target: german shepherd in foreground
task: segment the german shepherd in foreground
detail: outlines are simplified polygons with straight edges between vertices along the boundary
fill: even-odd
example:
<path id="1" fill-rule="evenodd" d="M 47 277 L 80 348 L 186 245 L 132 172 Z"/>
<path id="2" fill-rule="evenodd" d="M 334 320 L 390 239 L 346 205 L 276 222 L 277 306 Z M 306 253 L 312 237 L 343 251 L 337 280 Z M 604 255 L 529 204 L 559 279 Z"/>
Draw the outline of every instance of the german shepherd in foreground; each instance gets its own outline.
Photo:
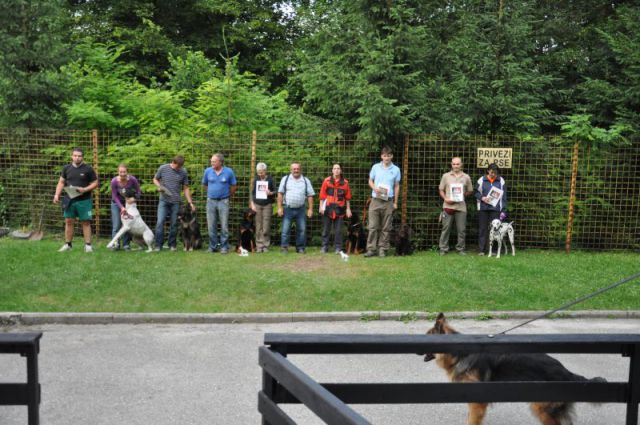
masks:
<path id="1" fill-rule="evenodd" d="M 475 353 L 467 354 L 445 353 L 428 353 L 424 358 L 425 362 L 435 359 L 438 366 L 444 369 L 452 382 L 483 382 L 506 381 L 583 381 L 606 382 L 603 378 L 598 377 L 590 379 L 575 374 L 566 369 L 559 361 L 545 354 L 537 353 L 530 354 L 520 353 Z M 530 407 L 533 413 L 543 425 L 572 425 L 573 403 L 561 402 L 533 402 Z M 469 403 L 467 425 L 482 425 L 488 403 Z M 456 334 L 459 333 L 449 325 L 443 313 L 439 313 L 434 325 L 426 334 Z"/>

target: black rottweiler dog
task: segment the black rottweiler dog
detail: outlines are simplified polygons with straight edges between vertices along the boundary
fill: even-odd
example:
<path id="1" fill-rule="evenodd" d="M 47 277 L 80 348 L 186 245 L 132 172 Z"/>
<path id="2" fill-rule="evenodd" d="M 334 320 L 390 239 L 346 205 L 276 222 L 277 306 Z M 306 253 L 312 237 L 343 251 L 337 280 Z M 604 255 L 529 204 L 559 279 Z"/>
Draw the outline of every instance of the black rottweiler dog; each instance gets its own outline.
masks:
<path id="1" fill-rule="evenodd" d="M 203 248 L 202 247 L 202 238 L 199 224 L 195 212 L 193 212 L 189 206 L 181 205 L 178 213 L 178 217 L 180 224 L 180 231 L 185 251 L 191 251 Z"/>
<path id="2" fill-rule="evenodd" d="M 348 228 L 347 238 L 345 246 L 346 253 L 350 255 L 357 255 L 366 251 L 367 237 L 367 232 L 364 226 L 364 222 L 361 220 L 357 211 L 353 209 L 352 215 L 347 224 Z"/>
<path id="3" fill-rule="evenodd" d="M 240 248 L 242 248 L 249 252 L 255 252 L 255 224 L 254 220 L 256 213 L 252 209 L 248 208 L 243 211 L 242 220 L 240 224 L 238 238 L 238 243 L 236 247 L 236 252 L 240 253 Z"/>
<path id="4" fill-rule="evenodd" d="M 407 224 L 402 224 L 399 229 L 395 236 L 395 256 L 402 256 L 411 255 L 413 252 L 413 243 L 412 245 L 413 232 L 412 228 Z"/>

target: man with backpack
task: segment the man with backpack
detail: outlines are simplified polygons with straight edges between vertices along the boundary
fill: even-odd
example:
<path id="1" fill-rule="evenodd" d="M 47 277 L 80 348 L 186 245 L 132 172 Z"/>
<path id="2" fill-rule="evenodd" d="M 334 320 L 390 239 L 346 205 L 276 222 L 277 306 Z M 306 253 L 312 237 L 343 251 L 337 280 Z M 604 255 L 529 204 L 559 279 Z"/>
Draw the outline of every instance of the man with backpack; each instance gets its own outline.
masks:
<path id="1" fill-rule="evenodd" d="M 296 226 L 296 252 L 304 255 L 306 244 L 306 217 L 311 218 L 313 214 L 313 198 L 315 193 L 308 178 L 304 177 L 301 172 L 301 165 L 297 162 L 293 162 L 290 167 L 291 173 L 282 178 L 279 187 L 277 201 L 278 208 L 277 212 L 279 217 L 283 217 L 281 237 L 281 253 L 288 253 L 289 237 L 292 222 L 295 220 Z M 305 215 L 305 199 L 307 202 L 307 207 Z"/>

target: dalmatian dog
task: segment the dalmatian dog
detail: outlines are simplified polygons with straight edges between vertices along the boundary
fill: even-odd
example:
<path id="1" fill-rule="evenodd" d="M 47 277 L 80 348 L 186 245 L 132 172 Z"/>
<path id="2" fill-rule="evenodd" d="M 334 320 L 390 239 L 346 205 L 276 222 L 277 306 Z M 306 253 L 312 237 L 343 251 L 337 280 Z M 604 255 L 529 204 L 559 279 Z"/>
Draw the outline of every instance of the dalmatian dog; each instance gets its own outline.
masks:
<path id="1" fill-rule="evenodd" d="M 120 229 L 108 245 L 107 248 L 112 248 L 116 247 L 119 239 L 127 232 L 131 233 L 134 239 L 143 239 L 148 248 L 146 252 L 152 252 L 153 250 L 154 234 L 143 220 L 138 209 L 137 208 L 135 194 L 131 193 L 127 193 L 125 207 L 126 211 L 121 217 L 122 225 Z"/>
<path id="2" fill-rule="evenodd" d="M 497 242 L 498 249 L 497 250 L 497 257 L 495 258 L 500 258 L 501 251 L 503 239 L 507 236 L 512 248 L 512 256 L 515 256 L 514 235 L 514 229 L 512 225 L 513 222 L 510 223 L 502 222 L 498 219 L 494 219 L 490 225 L 489 242 L 490 248 L 488 257 L 491 257 L 492 253 L 492 247 L 494 242 Z M 507 243 L 505 241 L 505 253 L 509 252 L 508 251 Z"/>

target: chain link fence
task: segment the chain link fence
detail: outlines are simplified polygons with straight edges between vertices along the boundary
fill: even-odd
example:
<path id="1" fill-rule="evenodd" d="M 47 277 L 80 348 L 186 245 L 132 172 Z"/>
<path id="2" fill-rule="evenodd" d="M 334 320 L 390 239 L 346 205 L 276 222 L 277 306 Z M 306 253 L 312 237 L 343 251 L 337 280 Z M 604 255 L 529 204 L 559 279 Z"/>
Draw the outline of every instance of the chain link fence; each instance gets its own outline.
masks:
<path id="1" fill-rule="evenodd" d="M 177 154 L 184 155 L 200 222 L 205 227 L 206 194 L 201 184 L 201 178 L 212 154 L 218 152 L 225 156 L 225 165 L 233 168 L 238 180 L 238 190 L 231 204 L 230 222 L 231 242 L 235 243 L 242 210 L 249 206 L 249 188 L 258 162 L 265 162 L 276 184 L 288 173 L 291 162 L 298 161 L 317 194 L 324 178 L 331 174 L 332 163 L 340 163 L 353 192 L 352 208 L 361 213 L 370 194 L 367 182 L 371 165 L 379 160 L 379 146 L 369 141 L 341 135 L 245 134 L 219 136 L 162 134 L 153 135 L 122 131 L 50 130 L 0 129 L 0 218 L 9 226 L 35 228 L 44 211 L 43 229 L 50 234 L 61 234 L 63 229 L 60 207 L 51 203 L 62 166 L 70 161 L 72 147 L 81 147 L 85 152 L 85 160 L 97 170 L 100 180 L 100 190 L 94 193 L 94 230 L 101 237 L 109 237 L 111 230 L 109 181 L 116 175 L 118 163 L 127 163 L 130 173 L 141 180 L 143 195 L 138 205 L 144 219 L 153 228 L 155 224 L 158 195 L 152 181 L 156 169 Z M 598 250 L 640 249 L 640 145 L 599 148 L 567 142 L 559 138 L 478 137 L 467 139 L 448 139 L 433 135 L 410 135 L 394 144 L 394 162 L 402 168 L 403 178 L 399 207 L 393 227 L 405 220 L 415 231 L 414 243 L 418 249 L 435 249 L 440 232 L 439 215 L 442 203 L 437 190 L 442 173 L 448 172 L 452 156 L 461 156 L 466 171 L 474 183 L 483 173 L 487 162 L 479 163 L 496 154 L 503 163 L 502 174 L 506 181 L 509 199 L 508 216 L 515 223 L 517 247 L 563 249 L 569 244 L 572 248 Z M 468 199 L 467 247 L 472 250 L 477 244 L 477 220 L 475 199 Z M 319 245 L 321 225 L 318 215 L 316 195 L 315 216 L 308 222 L 307 233 L 310 245 Z M 272 224 L 272 241 L 279 241 L 280 221 L 275 215 Z"/>

